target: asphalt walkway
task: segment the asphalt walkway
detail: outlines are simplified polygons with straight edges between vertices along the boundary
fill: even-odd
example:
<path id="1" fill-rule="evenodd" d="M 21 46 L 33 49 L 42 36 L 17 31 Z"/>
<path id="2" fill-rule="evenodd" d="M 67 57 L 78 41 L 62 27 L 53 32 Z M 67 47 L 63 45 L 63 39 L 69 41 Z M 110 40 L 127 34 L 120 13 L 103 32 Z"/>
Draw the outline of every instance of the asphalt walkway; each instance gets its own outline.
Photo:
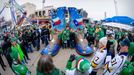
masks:
<path id="1" fill-rule="evenodd" d="M 56 67 L 64 71 L 65 69 L 65 68 L 67 61 L 68 60 L 70 55 L 73 54 L 78 55 L 75 50 L 76 49 L 63 49 L 61 48 L 58 54 L 55 56 L 53 58 L 54 63 Z M 39 51 L 36 51 L 35 48 L 33 53 L 29 53 L 30 59 L 32 60 L 28 60 L 28 64 L 26 64 L 31 72 L 32 72 L 32 75 L 36 75 L 36 71 L 37 63 L 40 57 L 40 55 Z M 7 66 L 6 71 L 2 71 L 4 70 L 0 67 L 0 71 L 1 75 L 14 75 L 10 68 L 9 69 L 9 65 L 8 65 L 6 60 L 4 56 L 3 58 L 5 61 L 3 62 L 5 62 Z M 90 61 L 93 55 L 94 54 L 91 55 L 87 57 L 86 58 Z M 44 45 L 41 45 L 41 49 L 44 48 Z M 101 71 L 100 72 L 99 70 L 98 75 L 101 75 Z M 54 35 L 56 36 L 53 36 L 55 39 L 57 35 Z M 81 38 L 82 38 L 82 36 L 78 36 Z M 75 65 L 75 62 L 72 64 Z M 87 43 L 85 40 L 83 41 Z"/>

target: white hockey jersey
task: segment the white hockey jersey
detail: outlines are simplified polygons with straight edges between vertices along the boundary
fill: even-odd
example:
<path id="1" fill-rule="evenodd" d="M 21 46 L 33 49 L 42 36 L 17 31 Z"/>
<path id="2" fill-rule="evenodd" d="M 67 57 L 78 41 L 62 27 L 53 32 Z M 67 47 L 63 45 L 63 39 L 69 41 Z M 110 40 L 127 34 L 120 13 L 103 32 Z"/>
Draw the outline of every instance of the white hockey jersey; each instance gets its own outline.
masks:
<path id="1" fill-rule="evenodd" d="M 119 54 L 118 54 L 109 62 L 105 65 L 105 68 L 103 72 L 103 75 L 117 75 L 121 72 L 120 71 L 122 68 L 127 58 L 127 53 L 121 53 Z"/>
<path id="2" fill-rule="evenodd" d="M 91 61 L 91 64 L 94 70 L 96 70 L 103 66 L 104 65 L 104 61 L 107 54 L 107 52 L 106 48 L 102 50 L 98 50 L 95 54 Z"/>

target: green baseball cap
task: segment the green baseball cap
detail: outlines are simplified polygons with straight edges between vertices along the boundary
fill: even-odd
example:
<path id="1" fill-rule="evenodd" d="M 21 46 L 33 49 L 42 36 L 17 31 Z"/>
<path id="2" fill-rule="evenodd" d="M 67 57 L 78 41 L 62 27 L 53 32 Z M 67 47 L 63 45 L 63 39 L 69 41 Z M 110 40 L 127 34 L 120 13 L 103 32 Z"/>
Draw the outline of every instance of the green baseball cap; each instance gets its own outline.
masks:
<path id="1" fill-rule="evenodd" d="M 81 56 L 77 56 L 79 57 L 76 57 L 76 69 L 80 71 L 80 72 L 84 72 L 89 70 L 91 66 L 89 65 L 91 65 L 89 61 L 85 58 Z"/>

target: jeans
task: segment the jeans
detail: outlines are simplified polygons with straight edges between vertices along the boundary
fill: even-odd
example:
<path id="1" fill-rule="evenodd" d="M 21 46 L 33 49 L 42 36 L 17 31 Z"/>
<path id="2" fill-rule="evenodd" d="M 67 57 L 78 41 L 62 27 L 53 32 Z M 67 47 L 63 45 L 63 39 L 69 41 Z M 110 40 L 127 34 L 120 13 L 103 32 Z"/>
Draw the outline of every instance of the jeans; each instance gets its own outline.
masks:
<path id="1" fill-rule="evenodd" d="M 84 40 L 87 36 L 87 33 L 84 33 Z"/>
<path id="2" fill-rule="evenodd" d="M 44 44 L 44 37 L 42 35 L 41 38 L 42 44 Z"/>
<path id="3" fill-rule="evenodd" d="M 63 47 L 63 48 L 67 48 L 67 40 L 63 42 L 62 41 Z"/>
<path id="4" fill-rule="evenodd" d="M 45 44 L 46 47 L 49 43 L 48 40 L 48 35 L 44 35 L 43 37 Z"/>
<path id="5" fill-rule="evenodd" d="M 32 43 L 32 44 L 35 49 L 36 45 L 35 40 L 33 40 Z"/>
<path id="6" fill-rule="evenodd" d="M 48 36 L 48 40 L 50 41 L 50 33 Z"/>
<path id="7" fill-rule="evenodd" d="M 70 40 L 67 40 L 67 47 L 70 47 Z"/>
<path id="8" fill-rule="evenodd" d="M 3 70 L 5 71 L 5 65 L 1 55 L 0 53 L 0 63 L 1 65 Z"/>
<path id="9" fill-rule="evenodd" d="M 9 53 L 7 52 L 3 54 L 5 55 L 3 56 L 5 56 L 10 67 L 12 70 L 12 62 L 13 62 L 12 58 L 11 58 Z"/>
<path id="10" fill-rule="evenodd" d="M 36 45 L 38 51 L 40 48 L 40 39 L 36 39 L 35 41 L 35 45 Z"/>
<path id="11" fill-rule="evenodd" d="M 70 46 L 70 48 L 74 48 L 75 46 L 75 41 L 74 40 L 70 40 L 69 42 Z"/>
<path id="12" fill-rule="evenodd" d="M 25 74 L 27 75 L 31 75 L 31 72 L 29 71 Z"/>
<path id="13" fill-rule="evenodd" d="M 25 46 L 26 52 L 27 54 L 29 49 L 32 53 L 33 52 L 31 44 L 29 44 Z"/>
<path id="14" fill-rule="evenodd" d="M 23 59 L 21 62 L 21 64 L 25 65 L 26 61 Z"/>
<path id="15" fill-rule="evenodd" d="M 134 56 L 133 54 L 131 61 L 132 62 L 134 62 Z"/>

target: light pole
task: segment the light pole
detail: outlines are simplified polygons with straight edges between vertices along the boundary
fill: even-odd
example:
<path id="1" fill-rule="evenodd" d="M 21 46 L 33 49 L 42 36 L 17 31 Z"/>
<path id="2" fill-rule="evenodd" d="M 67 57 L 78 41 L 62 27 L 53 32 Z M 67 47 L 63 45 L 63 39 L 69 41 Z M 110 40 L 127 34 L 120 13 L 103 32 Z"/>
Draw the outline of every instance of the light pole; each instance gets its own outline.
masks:
<path id="1" fill-rule="evenodd" d="M 42 9 L 44 9 L 44 6 L 45 0 L 43 0 L 42 3 Z"/>
<path id="2" fill-rule="evenodd" d="M 106 20 L 107 16 L 107 12 L 104 12 L 104 17 Z"/>
<path id="3" fill-rule="evenodd" d="M 116 16 L 118 16 L 118 12 L 117 1 L 115 0 L 114 1 L 115 12 Z"/>

